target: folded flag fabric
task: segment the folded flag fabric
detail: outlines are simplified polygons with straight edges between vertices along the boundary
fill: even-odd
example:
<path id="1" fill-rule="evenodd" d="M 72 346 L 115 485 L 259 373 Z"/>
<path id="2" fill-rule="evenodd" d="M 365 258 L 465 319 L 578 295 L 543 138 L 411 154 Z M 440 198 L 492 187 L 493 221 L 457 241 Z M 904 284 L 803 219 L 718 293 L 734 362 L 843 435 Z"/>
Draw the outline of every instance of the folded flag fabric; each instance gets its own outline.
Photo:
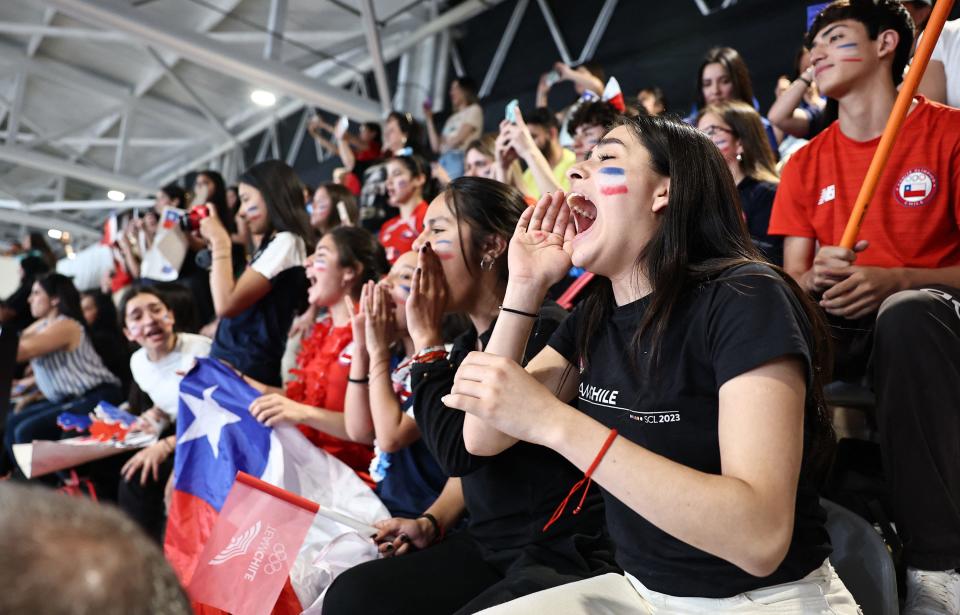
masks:
<path id="1" fill-rule="evenodd" d="M 199 564 L 209 565 L 201 556 L 239 472 L 245 473 L 369 525 L 390 515 L 371 489 L 347 466 L 314 446 L 291 424 L 270 429 L 252 418 L 247 408 L 259 394 L 227 367 L 213 359 L 199 359 L 194 367 L 181 381 L 174 486 L 165 539 L 165 554 L 185 587 L 190 589 L 196 613 L 218 613 L 200 600 L 207 595 L 192 582 Z M 376 557 L 378 552 L 368 537 L 361 537 L 354 529 L 319 515 L 313 517 L 302 547 L 292 556 L 289 578 L 273 608 L 273 613 L 298 613 L 322 600 L 322 593 L 342 567 L 345 548 L 350 547 L 351 566 Z M 240 575 L 234 578 L 230 587 L 252 582 Z M 251 538 L 250 550 L 263 538 L 263 525 L 257 537 Z M 232 611 L 235 615 L 259 612 L 243 608 Z M 367 548 L 356 552 L 356 540 Z"/>

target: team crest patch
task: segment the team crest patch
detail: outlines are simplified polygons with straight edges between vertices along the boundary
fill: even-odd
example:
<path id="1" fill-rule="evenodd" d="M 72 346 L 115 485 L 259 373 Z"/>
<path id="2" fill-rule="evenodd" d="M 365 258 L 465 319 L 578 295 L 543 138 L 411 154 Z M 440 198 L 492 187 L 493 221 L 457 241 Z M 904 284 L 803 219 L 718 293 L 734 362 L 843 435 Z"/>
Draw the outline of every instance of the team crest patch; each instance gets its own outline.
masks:
<path id="1" fill-rule="evenodd" d="M 916 168 L 910 170 L 900 178 L 894 190 L 895 196 L 900 203 L 907 207 L 918 207 L 928 204 L 936 193 L 937 185 L 936 179 L 932 172 L 923 168 Z"/>

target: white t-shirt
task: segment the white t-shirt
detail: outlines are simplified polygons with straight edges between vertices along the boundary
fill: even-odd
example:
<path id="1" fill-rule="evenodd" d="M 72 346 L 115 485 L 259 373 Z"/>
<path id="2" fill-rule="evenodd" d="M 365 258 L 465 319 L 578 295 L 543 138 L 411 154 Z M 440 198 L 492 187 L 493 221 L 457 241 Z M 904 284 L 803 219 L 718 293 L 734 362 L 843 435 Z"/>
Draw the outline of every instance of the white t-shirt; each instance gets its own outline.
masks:
<path id="1" fill-rule="evenodd" d="M 150 360 L 145 349 L 140 347 L 131 357 L 131 373 L 139 388 L 149 395 L 155 406 L 167 414 L 172 421 L 176 419 L 179 405 L 179 388 L 182 377 L 175 372 L 185 371 L 191 368 L 196 358 L 209 356 L 212 340 L 204 336 L 186 333 L 178 333 L 176 345 L 171 353 L 156 362 Z"/>
<path id="2" fill-rule="evenodd" d="M 284 231 L 277 233 L 263 251 L 251 264 L 251 268 L 259 273 L 269 280 L 287 269 L 297 266 L 302 266 L 306 256 L 306 250 L 304 240 L 293 233 Z"/>
<path id="3" fill-rule="evenodd" d="M 473 139 L 477 138 L 482 134 L 483 126 L 483 111 L 479 104 L 474 103 L 451 115 L 446 121 L 443 128 L 442 133 L 444 137 L 450 137 L 458 133 L 464 124 L 471 126 L 471 130 L 467 137 L 459 147 L 450 149 L 463 150 Z"/>
<path id="4" fill-rule="evenodd" d="M 943 63 L 946 81 L 946 93 L 947 97 L 946 104 L 953 107 L 960 107 L 960 19 L 946 22 L 930 58 Z"/>

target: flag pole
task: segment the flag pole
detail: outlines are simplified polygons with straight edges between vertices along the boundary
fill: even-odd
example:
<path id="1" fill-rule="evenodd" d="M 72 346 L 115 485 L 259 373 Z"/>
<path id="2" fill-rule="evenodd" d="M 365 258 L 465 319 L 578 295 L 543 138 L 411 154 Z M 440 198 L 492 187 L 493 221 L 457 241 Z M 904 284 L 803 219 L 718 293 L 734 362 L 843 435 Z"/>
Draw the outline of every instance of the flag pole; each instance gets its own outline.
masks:
<path id="1" fill-rule="evenodd" d="M 319 504 L 271 484 L 242 471 L 238 471 L 236 477 L 236 481 L 242 483 L 259 490 L 279 499 L 314 513 L 319 512 L 320 508 Z"/>
<path id="2" fill-rule="evenodd" d="M 317 503 L 264 481 L 242 471 L 237 471 L 236 481 L 264 492 L 272 496 L 316 514 L 320 515 L 356 530 L 363 536 L 375 536 L 378 532 L 377 528 L 330 509 L 324 508 Z"/>
<path id="3" fill-rule="evenodd" d="M 875 193 L 880 176 L 884 169 L 891 153 L 893 145 L 900 130 L 944 24 L 954 4 L 954 0 L 939 0 L 935 4 L 922 38 L 901 88 L 854 205 L 840 243 L 841 247 L 852 249 L 856 242 L 868 205 Z"/>

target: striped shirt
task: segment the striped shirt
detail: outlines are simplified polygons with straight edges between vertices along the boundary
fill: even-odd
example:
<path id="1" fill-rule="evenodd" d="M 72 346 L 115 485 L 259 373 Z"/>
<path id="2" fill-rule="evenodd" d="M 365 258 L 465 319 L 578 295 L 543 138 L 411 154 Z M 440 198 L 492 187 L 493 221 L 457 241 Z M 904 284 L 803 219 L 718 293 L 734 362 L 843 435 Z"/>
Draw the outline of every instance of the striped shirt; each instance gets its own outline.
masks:
<path id="1" fill-rule="evenodd" d="M 72 351 L 59 350 L 30 360 L 37 386 L 48 401 L 59 402 L 74 396 L 81 395 L 102 384 L 120 385 L 119 379 L 106 368 L 101 358 L 94 348 L 86 331 L 82 329 L 80 345 Z M 60 315 L 57 320 L 68 317 Z"/>

